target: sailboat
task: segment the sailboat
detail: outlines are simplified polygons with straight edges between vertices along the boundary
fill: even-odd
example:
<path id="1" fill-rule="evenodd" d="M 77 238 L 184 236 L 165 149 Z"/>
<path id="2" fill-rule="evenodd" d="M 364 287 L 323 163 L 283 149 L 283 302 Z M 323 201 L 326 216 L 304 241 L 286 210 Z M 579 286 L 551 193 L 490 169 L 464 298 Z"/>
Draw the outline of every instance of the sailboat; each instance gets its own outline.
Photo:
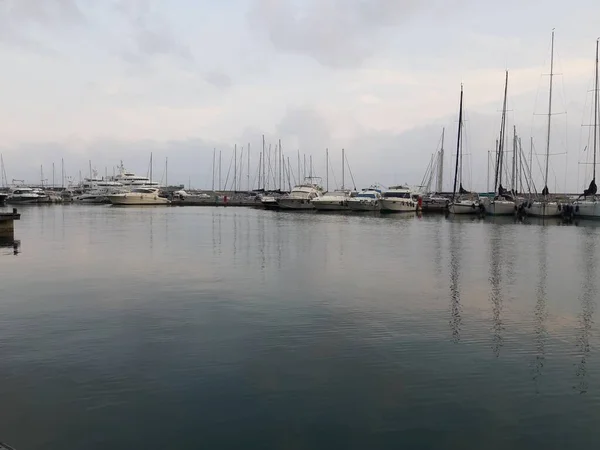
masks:
<path id="1" fill-rule="evenodd" d="M 542 191 L 542 197 L 528 204 L 527 213 L 529 215 L 539 217 L 556 217 L 561 215 L 558 202 L 554 201 L 549 198 L 548 179 L 550 148 L 551 127 L 552 107 L 553 77 L 554 75 L 553 69 L 554 63 L 554 31 L 552 32 L 551 51 L 551 64 L 550 71 L 549 94 L 548 111 L 547 132 L 546 149 L 545 170 L 544 187 Z"/>
<path id="2" fill-rule="evenodd" d="M 580 217 L 600 219 L 600 200 L 597 195 L 596 175 L 596 171 L 598 147 L 598 89 L 599 75 L 598 71 L 599 59 L 598 53 L 599 39 L 596 43 L 595 72 L 594 103 L 593 148 L 593 173 L 592 180 L 588 188 L 584 190 L 584 193 L 580 195 L 579 199 L 574 202 L 575 215 Z"/>
<path id="3" fill-rule="evenodd" d="M 495 193 L 494 198 L 490 200 L 488 205 L 486 205 L 486 213 L 490 215 L 511 215 L 515 214 L 515 203 L 511 195 L 502 185 L 502 174 L 504 158 L 504 147 L 506 139 L 506 122 L 507 100 L 507 93 L 509 73 L 506 69 L 505 78 L 504 95 L 500 133 L 498 144 L 498 151 L 496 160 L 495 179 Z"/>
<path id="4" fill-rule="evenodd" d="M 448 207 L 450 214 L 475 214 L 479 212 L 481 206 L 478 194 L 469 192 L 464 189 L 462 183 L 462 145 L 463 107 L 463 86 L 461 85 L 458 130 L 457 137 L 457 147 L 455 171 L 452 199 L 451 200 Z M 459 182 L 459 190 L 457 194 L 457 182 Z"/>

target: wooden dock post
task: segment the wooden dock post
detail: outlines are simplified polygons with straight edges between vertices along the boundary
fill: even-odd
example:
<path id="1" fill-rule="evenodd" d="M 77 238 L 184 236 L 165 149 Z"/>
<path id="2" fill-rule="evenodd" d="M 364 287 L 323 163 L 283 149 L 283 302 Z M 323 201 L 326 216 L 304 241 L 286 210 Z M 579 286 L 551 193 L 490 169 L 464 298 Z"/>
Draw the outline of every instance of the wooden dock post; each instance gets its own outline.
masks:
<path id="1" fill-rule="evenodd" d="M 18 213 L 16 208 L 13 208 L 12 212 L 6 213 L 0 213 L 0 236 L 5 237 L 12 237 L 14 234 L 14 220 L 20 220 L 20 214 Z"/>

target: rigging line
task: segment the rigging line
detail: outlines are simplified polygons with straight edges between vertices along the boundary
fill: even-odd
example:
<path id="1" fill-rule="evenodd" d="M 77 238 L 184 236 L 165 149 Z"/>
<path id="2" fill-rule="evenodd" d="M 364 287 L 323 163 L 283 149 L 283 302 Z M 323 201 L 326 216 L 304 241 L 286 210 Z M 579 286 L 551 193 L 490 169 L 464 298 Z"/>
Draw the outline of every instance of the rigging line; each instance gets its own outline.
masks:
<path id="1" fill-rule="evenodd" d="M 345 159 L 345 163 L 349 171 L 353 185 L 355 192 L 356 190 L 356 186 L 352 171 L 348 162 L 347 157 Z"/>
<path id="2" fill-rule="evenodd" d="M 232 153 L 231 159 L 226 178 L 224 186 L 224 189 L 226 192 L 227 188 L 227 184 L 229 179 L 230 173 L 232 166 L 234 158 L 234 153 Z"/>

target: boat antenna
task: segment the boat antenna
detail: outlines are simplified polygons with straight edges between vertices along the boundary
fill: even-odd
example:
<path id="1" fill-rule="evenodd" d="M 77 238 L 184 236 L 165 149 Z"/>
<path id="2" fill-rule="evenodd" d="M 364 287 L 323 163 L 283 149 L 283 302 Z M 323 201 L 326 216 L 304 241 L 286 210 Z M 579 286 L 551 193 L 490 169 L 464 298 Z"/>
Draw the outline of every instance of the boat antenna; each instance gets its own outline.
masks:
<path id="1" fill-rule="evenodd" d="M 459 110 L 459 117 L 457 139 L 457 147 L 456 160 L 454 181 L 453 188 L 452 201 L 455 201 L 458 173 L 459 163 L 461 144 L 462 116 L 463 110 L 462 112 L 463 106 L 463 84 L 461 83 L 460 103 Z"/>

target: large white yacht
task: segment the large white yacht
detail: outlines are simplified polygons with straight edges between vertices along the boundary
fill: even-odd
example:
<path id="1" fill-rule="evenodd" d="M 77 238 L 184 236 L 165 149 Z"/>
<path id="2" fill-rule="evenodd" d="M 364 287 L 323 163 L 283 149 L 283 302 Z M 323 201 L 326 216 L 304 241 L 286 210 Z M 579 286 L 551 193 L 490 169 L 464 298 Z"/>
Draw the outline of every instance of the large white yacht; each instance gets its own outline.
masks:
<path id="1" fill-rule="evenodd" d="M 332 192 L 328 192 L 321 196 L 313 199 L 312 203 L 316 210 L 325 211 L 342 211 L 349 210 L 348 203 L 351 198 L 351 192 L 346 190 L 336 190 Z"/>
<path id="2" fill-rule="evenodd" d="M 364 189 L 354 197 L 348 199 L 348 206 L 350 210 L 355 211 L 380 211 L 381 190 L 373 188 L 367 188 L 369 189 Z"/>
<path id="3" fill-rule="evenodd" d="M 382 192 L 380 201 L 381 207 L 381 212 L 391 212 L 395 213 L 408 212 L 416 212 L 418 204 L 415 200 L 410 189 L 404 186 L 393 186 Z"/>
<path id="4" fill-rule="evenodd" d="M 154 187 L 158 187 L 161 185 L 157 182 L 153 181 L 149 178 L 144 176 L 139 176 L 132 172 L 125 169 L 122 162 L 119 168 L 119 174 L 116 175 L 112 181 L 126 187 L 136 187 L 143 186 Z"/>
<path id="5" fill-rule="evenodd" d="M 305 183 L 294 187 L 290 193 L 279 198 L 278 204 L 281 209 L 296 210 L 300 210 L 315 209 L 312 200 L 322 196 L 322 188 L 316 184 L 312 183 Z"/>
<path id="6" fill-rule="evenodd" d="M 159 189 L 154 187 L 137 187 L 126 193 L 111 194 L 107 196 L 109 200 L 113 205 L 166 205 L 170 203 L 168 199 L 159 196 Z"/>

